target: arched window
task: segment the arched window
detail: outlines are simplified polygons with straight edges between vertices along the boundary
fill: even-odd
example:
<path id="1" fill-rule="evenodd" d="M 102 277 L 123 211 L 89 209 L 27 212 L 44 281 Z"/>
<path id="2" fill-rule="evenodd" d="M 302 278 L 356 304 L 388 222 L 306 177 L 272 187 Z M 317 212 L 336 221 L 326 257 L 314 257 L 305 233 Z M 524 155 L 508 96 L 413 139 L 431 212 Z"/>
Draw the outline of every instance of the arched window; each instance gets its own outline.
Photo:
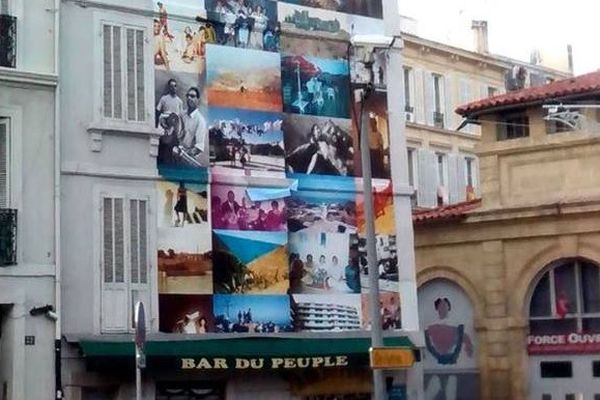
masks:
<path id="1" fill-rule="evenodd" d="M 581 258 L 556 261 L 551 265 L 538 282 L 531 297 L 529 317 L 530 323 L 530 334 L 535 335 L 548 335 L 565 334 L 573 332 L 595 333 L 600 331 L 600 269 L 597 264 Z"/>

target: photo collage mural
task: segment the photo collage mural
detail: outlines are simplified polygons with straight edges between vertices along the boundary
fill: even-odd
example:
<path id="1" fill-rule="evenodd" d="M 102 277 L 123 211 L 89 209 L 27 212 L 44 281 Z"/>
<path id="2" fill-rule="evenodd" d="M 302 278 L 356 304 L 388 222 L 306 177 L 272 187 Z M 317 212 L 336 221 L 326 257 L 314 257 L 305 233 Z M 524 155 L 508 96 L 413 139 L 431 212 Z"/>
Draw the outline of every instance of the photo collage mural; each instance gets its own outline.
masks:
<path id="1" fill-rule="evenodd" d="M 364 207 L 358 130 L 361 111 L 353 100 L 353 89 L 372 78 L 377 89 L 368 107 L 369 149 L 372 160 L 379 279 L 382 292 L 380 303 L 384 329 L 400 329 L 398 269 L 387 109 L 385 54 L 378 54 L 372 69 L 368 71 L 348 46 L 350 34 L 383 33 L 381 2 L 364 0 L 165 0 L 155 3 L 154 44 L 156 127 L 161 132 L 157 162 L 161 180 L 156 186 L 158 203 L 159 330 L 168 333 L 330 331 L 370 329 Z"/>

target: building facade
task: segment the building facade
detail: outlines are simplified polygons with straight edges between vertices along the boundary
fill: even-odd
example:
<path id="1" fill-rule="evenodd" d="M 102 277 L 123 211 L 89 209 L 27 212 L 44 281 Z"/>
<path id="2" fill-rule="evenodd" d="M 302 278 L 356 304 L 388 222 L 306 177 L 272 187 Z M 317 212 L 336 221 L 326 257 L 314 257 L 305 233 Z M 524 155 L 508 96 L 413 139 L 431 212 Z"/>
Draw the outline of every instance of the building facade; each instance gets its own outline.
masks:
<path id="1" fill-rule="evenodd" d="M 409 166 L 409 181 L 414 188 L 413 205 L 420 208 L 428 208 L 443 204 L 454 204 L 478 197 L 480 193 L 479 162 L 474 150 L 481 137 L 481 129 L 475 125 L 460 126 L 463 120 L 453 112 L 459 105 L 500 94 L 517 87 L 531 87 L 570 76 L 570 71 L 560 71 L 519 61 L 490 53 L 487 44 L 487 25 L 484 21 L 474 22 L 473 33 L 478 44 L 474 52 L 422 38 L 416 35 L 418 29 L 413 29 L 410 21 L 406 21 L 404 39 L 405 47 L 403 52 L 405 64 L 401 76 L 404 82 L 406 103 L 405 110 Z M 519 83 L 513 77 L 518 70 L 522 70 L 522 79 Z"/>
<path id="2" fill-rule="evenodd" d="M 424 358 L 426 399 L 445 393 L 446 398 L 463 398 L 465 387 L 478 390 L 472 398 L 495 399 L 593 399 L 598 397 L 599 362 L 597 313 L 600 296 L 598 210 L 598 172 L 593 166 L 598 163 L 598 114 L 592 104 L 597 104 L 600 74 L 586 75 L 467 104 L 456 110 L 461 116 L 481 123 L 482 139 L 477 151 L 481 166 L 481 200 L 414 214 L 421 320 L 427 347 Z M 449 332 L 457 333 L 452 341 L 443 341 Z M 543 107 L 554 102 L 563 106 Z"/>
<path id="3" fill-rule="evenodd" d="M 61 12 L 61 71 L 71 77 L 61 86 L 61 157 L 63 273 L 62 277 L 63 385 L 69 399 L 126 399 L 134 394 L 133 305 L 141 300 L 145 305 L 148 335 L 143 390 L 144 399 L 274 399 L 369 398 L 372 387 L 368 356 L 370 322 L 366 297 L 368 291 L 364 207 L 357 111 L 352 109 L 352 89 L 362 87 L 364 74 L 352 75 L 361 64 L 356 54 L 349 60 L 348 47 L 351 33 L 384 31 L 382 7 L 375 2 L 348 2 L 331 10 L 303 6 L 311 2 L 239 1 L 73 1 L 63 1 Z M 401 81 L 379 86 L 368 102 L 374 177 L 378 263 L 387 345 L 402 346 L 411 357 L 420 344 L 412 238 L 410 192 L 407 180 L 404 136 L 389 131 L 402 132 Z M 404 369 L 386 376 L 390 389 L 413 394 L 422 390 L 417 373 Z M 331 332 L 314 332 L 305 305 L 338 310 Z M 398 49 L 391 49 L 389 66 L 398 65 Z"/>
<path id="4" fill-rule="evenodd" d="M 12 0 L 1 0 L 0 5 L 0 292 L 0 397 L 7 399 L 55 399 L 55 364 L 56 310 L 59 306 L 55 293 L 55 274 L 60 258 L 57 232 L 58 226 L 55 219 L 58 194 L 55 190 L 56 183 L 57 107 L 56 99 L 58 82 L 57 59 L 58 28 L 57 24 L 58 2 L 52 1 L 27 2 Z"/>

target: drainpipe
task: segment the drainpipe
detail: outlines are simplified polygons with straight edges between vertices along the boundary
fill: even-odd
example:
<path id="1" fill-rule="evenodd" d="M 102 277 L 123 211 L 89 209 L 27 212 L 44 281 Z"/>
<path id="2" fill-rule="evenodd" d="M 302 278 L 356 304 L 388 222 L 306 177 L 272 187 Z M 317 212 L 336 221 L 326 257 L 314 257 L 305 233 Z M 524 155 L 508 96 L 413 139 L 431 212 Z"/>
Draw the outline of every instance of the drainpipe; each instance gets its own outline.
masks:
<path id="1" fill-rule="evenodd" d="M 61 83 L 60 74 L 60 6 L 61 0 L 54 0 L 54 71 L 57 76 L 57 84 L 55 90 L 54 103 L 55 101 L 54 116 L 54 203 L 55 241 L 55 311 L 58 317 L 55 323 L 55 339 L 54 343 L 55 361 L 55 400 L 62 400 L 64 397 L 62 385 L 62 374 L 61 361 L 62 353 L 61 326 L 62 320 L 61 291 L 61 191 L 61 119 L 60 96 Z"/>

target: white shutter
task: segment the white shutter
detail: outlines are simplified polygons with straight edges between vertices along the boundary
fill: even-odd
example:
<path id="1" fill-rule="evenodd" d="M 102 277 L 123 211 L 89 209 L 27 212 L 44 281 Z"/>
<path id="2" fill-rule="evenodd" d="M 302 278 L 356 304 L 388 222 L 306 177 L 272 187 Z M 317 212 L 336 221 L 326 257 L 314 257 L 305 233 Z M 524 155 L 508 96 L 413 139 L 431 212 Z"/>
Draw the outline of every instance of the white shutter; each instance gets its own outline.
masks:
<path id="1" fill-rule="evenodd" d="M 458 164 L 462 163 L 462 157 L 455 154 L 448 154 L 447 158 L 448 172 L 448 184 L 447 188 L 449 196 L 449 200 L 450 204 L 454 204 L 461 201 L 460 190 L 460 184 L 464 179 L 464 174 L 459 175 L 458 171 L 459 169 Z"/>
<path id="2" fill-rule="evenodd" d="M 418 182 L 419 188 L 417 194 L 417 205 L 421 207 L 435 207 L 437 204 L 437 158 L 435 153 L 427 149 L 420 149 L 417 151 L 418 157 Z"/>
<path id="3" fill-rule="evenodd" d="M 431 72 L 423 71 L 423 82 L 424 114 L 424 120 L 427 125 L 433 126 L 434 124 L 433 116 L 434 108 L 434 99 L 433 78 Z"/>
<path id="4" fill-rule="evenodd" d="M 0 119 L 0 208 L 7 208 L 9 205 L 9 161 L 10 157 L 9 144 L 9 119 Z"/>
<path id="5" fill-rule="evenodd" d="M 130 238 L 130 280 L 131 302 L 130 308 L 138 301 L 142 301 L 146 309 L 147 315 L 151 315 L 150 290 L 148 281 L 149 271 L 148 238 L 147 222 L 148 220 L 148 200 L 132 200 L 129 201 L 130 228 L 129 226 Z M 150 317 L 146 322 L 150 324 Z"/>
<path id="6" fill-rule="evenodd" d="M 104 24 L 102 33 L 103 41 L 103 116 L 109 118 L 113 116 L 113 64 L 112 26 Z"/>
<path id="7" fill-rule="evenodd" d="M 415 121 L 420 124 L 425 124 L 425 120 L 424 105 L 425 102 L 424 97 L 424 73 L 422 69 L 414 67 L 413 74 L 414 89 L 415 93 L 413 99 L 413 104 L 415 117 Z"/>
<path id="8" fill-rule="evenodd" d="M 479 198 L 481 197 L 480 172 L 480 168 L 479 159 L 475 157 L 473 164 L 474 186 L 475 195 L 478 199 Z"/>
<path id="9" fill-rule="evenodd" d="M 483 99 L 489 97 L 488 94 L 488 85 L 484 84 L 480 84 L 479 87 L 479 99 Z"/>
<path id="10" fill-rule="evenodd" d="M 126 257 L 125 224 L 125 206 L 123 198 L 103 197 L 101 210 L 102 232 L 102 250 L 101 265 L 103 278 L 102 289 L 102 303 L 101 322 L 102 330 L 107 332 L 128 330 L 128 317 L 129 313 L 127 286 L 125 271 Z"/>
<path id="11" fill-rule="evenodd" d="M 126 84 L 127 86 L 125 95 L 127 102 L 127 119 L 131 121 L 144 121 L 145 102 L 144 97 L 145 90 L 144 85 L 144 31 L 139 29 L 131 28 L 126 28 L 126 50 L 125 54 L 126 62 Z"/>
<path id="12" fill-rule="evenodd" d="M 452 89 L 452 85 L 454 77 L 452 74 L 443 77 L 443 87 L 442 96 L 444 103 L 442 106 L 443 108 L 442 112 L 444 113 L 444 127 L 449 130 L 455 130 L 458 126 L 455 121 L 454 106 L 454 98 L 455 100 L 454 92 Z"/>

